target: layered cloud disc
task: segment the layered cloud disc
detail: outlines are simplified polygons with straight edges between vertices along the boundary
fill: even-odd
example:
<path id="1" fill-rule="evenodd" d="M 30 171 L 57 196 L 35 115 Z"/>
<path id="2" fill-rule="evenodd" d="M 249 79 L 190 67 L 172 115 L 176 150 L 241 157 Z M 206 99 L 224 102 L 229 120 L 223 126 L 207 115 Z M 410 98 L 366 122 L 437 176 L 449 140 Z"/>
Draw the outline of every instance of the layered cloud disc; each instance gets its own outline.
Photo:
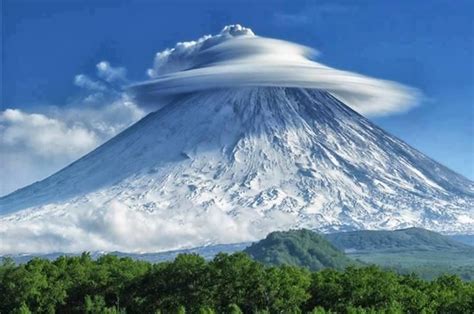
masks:
<path id="1" fill-rule="evenodd" d="M 133 85 L 130 89 L 139 97 L 151 99 L 169 95 L 219 88 L 261 86 L 310 88 L 326 90 L 358 112 L 365 115 L 382 115 L 406 110 L 416 104 L 420 94 L 417 90 L 394 82 L 372 78 L 359 74 L 332 68 L 312 60 L 318 53 L 314 50 L 304 46 L 285 41 L 256 36 L 250 29 L 237 25 L 231 25 L 224 28 L 219 34 L 212 36 L 205 36 L 195 41 L 178 43 L 175 47 L 156 54 L 153 68 L 148 70 L 151 80 Z"/>

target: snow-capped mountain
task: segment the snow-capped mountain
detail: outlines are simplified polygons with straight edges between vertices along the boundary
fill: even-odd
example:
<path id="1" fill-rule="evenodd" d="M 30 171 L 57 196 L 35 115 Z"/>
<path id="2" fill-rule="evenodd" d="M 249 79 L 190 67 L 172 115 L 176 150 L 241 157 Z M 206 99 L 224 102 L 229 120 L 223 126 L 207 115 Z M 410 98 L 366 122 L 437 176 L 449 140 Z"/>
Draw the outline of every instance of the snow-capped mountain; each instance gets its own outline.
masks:
<path id="1" fill-rule="evenodd" d="M 417 226 L 448 233 L 474 233 L 474 183 L 442 166 L 376 126 L 325 91 L 293 88 L 256 87 L 204 91 L 181 96 L 165 107 L 149 115 L 99 148 L 52 176 L 0 199 L 2 236 L 23 228 L 30 228 L 31 234 L 46 232 L 63 249 L 81 237 L 76 248 L 99 247 L 105 243 L 114 242 L 112 249 L 158 250 L 212 243 L 240 241 L 258 238 L 273 230 L 303 227 L 324 231 L 346 229 L 390 229 Z"/>
<path id="2" fill-rule="evenodd" d="M 379 114 L 408 109 L 417 97 L 417 91 L 403 85 L 331 68 L 309 59 L 310 49 L 295 44 L 257 36 L 250 29 L 237 25 L 229 25 L 216 35 L 182 43 L 156 54 L 154 65 L 149 71 L 151 80 L 131 87 L 137 100 L 154 106 L 153 112 L 103 145 L 52 176 L 0 198 L 0 253 L 19 253 L 99 251 L 145 252 L 185 248 L 220 243 L 234 243 L 256 240 L 275 230 L 304 227 L 321 231 L 356 229 L 391 229 L 415 226 L 442 232 L 474 234 L 474 183 L 439 164 L 374 125 L 361 114 Z"/>

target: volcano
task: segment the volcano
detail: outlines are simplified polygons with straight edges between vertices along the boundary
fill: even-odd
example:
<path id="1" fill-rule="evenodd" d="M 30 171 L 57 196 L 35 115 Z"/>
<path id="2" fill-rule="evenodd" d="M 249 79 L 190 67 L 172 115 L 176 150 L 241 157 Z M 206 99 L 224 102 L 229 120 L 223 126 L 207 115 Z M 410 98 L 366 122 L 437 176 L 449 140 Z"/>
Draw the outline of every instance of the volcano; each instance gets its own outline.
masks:
<path id="1" fill-rule="evenodd" d="M 101 209 L 119 204 L 129 210 L 171 221 L 186 228 L 187 220 L 207 224 L 208 215 L 218 212 L 227 220 L 236 220 L 232 227 L 240 226 L 257 238 L 275 229 L 308 228 L 324 231 L 347 229 L 390 229 L 417 226 L 444 232 L 469 232 L 473 231 L 474 184 L 425 156 L 398 139 L 388 134 L 326 92 L 322 91 L 292 88 L 241 88 L 203 92 L 183 96 L 143 119 L 94 151 L 52 176 L 0 199 L 2 214 L 2 223 L 42 219 L 63 219 L 67 222 L 69 216 L 79 216 L 87 209 Z M 202 239 L 198 233 L 195 245 L 218 242 L 219 238 Z"/>
<path id="2" fill-rule="evenodd" d="M 262 86 L 239 86 L 208 89 L 177 94 L 163 107 L 153 112 L 100 147 L 48 178 L 0 198 L 0 234 L 5 241 L 1 244 L 3 252 L 103 250 L 155 251 L 219 243 L 246 241 L 261 238 L 271 231 L 304 228 L 325 232 L 341 230 L 376 229 L 397 229 L 415 226 L 446 233 L 474 233 L 474 183 L 438 163 L 381 129 L 326 90 L 312 88 Z"/>

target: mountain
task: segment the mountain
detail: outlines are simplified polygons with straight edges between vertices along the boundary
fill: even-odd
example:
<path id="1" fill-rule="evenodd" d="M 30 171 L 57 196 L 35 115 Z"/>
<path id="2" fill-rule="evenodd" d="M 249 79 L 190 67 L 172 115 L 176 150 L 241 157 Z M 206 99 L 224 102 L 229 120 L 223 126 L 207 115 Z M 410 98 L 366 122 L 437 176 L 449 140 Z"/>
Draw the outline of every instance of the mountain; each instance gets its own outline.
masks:
<path id="1" fill-rule="evenodd" d="M 62 170 L 43 180 L 0 198 L 0 235 L 4 241 L 0 248 L 3 252 L 46 251 L 116 250 L 144 252 L 175 249 L 218 243 L 244 242 L 261 238 L 271 231 L 305 227 L 323 232 L 343 230 L 403 228 L 417 226 L 445 233 L 474 233 L 474 183 L 434 161 L 378 127 L 324 90 L 275 87 L 238 87 L 196 92 L 175 96 L 166 106 L 152 113 L 114 138 Z"/>
<path id="2" fill-rule="evenodd" d="M 451 235 L 450 237 L 455 240 L 471 246 L 474 246 L 474 236 L 472 233 L 471 235 L 465 234 L 460 234 L 456 235 Z"/>
<path id="3" fill-rule="evenodd" d="M 358 265 L 359 263 L 349 258 L 325 239 L 325 237 L 314 232 L 304 229 L 292 230 L 284 232 L 272 232 L 266 238 L 248 247 L 243 251 L 256 260 L 268 265 L 289 265 L 303 267 L 313 270 L 319 270 L 325 268 L 343 269 L 350 265 Z"/>
<path id="4" fill-rule="evenodd" d="M 350 257 L 368 264 L 374 264 L 395 270 L 400 273 L 415 273 L 425 279 L 433 279 L 443 274 L 456 274 L 465 280 L 470 281 L 474 279 L 474 247 L 468 245 L 438 233 L 419 228 L 410 228 L 392 231 L 384 230 L 364 230 L 349 232 L 340 232 L 325 235 L 326 239 L 336 247 L 344 251 Z"/>
<path id="5" fill-rule="evenodd" d="M 474 252 L 474 248 L 438 233 L 419 228 L 409 228 L 405 229 L 391 231 L 383 230 L 365 230 L 350 232 L 343 232 L 328 234 L 326 236 L 327 240 L 340 249 L 348 251 L 388 251 L 392 250 L 396 251 L 409 250 L 416 251 L 437 250 L 446 252 L 449 251 L 470 250 Z"/>
<path id="6" fill-rule="evenodd" d="M 221 253 L 232 254 L 236 252 L 240 252 L 252 244 L 249 242 L 243 242 L 245 243 L 226 244 L 212 245 L 187 249 L 167 251 L 152 253 L 143 253 L 141 254 L 137 253 L 113 252 L 89 252 L 89 253 L 93 259 L 97 259 L 106 254 L 121 257 L 128 257 L 137 260 L 141 260 L 156 263 L 168 261 L 172 261 L 180 254 L 197 254 L 208 260 L 213 259 L 217 254 Z M 83 252 L 69 253 L 53 252 L 55 253 L 37 254 L 10 254 L 1 256 L 11 258 L 16 264 L 23 264 L 35 258 L 47 259 L 52 261 L 62 256 L 80 256 Z"/>

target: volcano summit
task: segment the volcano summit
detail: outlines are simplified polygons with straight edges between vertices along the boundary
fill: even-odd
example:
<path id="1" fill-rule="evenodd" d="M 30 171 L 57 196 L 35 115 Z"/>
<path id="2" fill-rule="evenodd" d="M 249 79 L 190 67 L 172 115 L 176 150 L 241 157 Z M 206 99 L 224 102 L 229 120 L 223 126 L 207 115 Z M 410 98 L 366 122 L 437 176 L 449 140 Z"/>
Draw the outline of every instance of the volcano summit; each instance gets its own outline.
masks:
<path id="1" fill-rule="evenodd" d="M 326 67 L 306 58 L 309 49 L 293 44 L 255 36 L 251 30 L 236 25 L 227 27 L 218 35 L 204 37 L 194 42 L 182 43 L 157 55 L 153 69 L 148 71 L 153 80 L 131 86 L 132 93 L 156 109 L 137 123 L 95 150 L 48 178 L 0 198 L 0 253 L 98 250 L 155 251 L 219 243 L 241 242 L 261 238 L 271 231 L 294 228 L 308 228 L 322 231 L 364 229 L 392 229 L 416 226 L 447 233 L 474 233 L 474 183 L 441 165 L 371 123 L 361 114 L 379 114 L 408 108 L 416 99 L 416 91 L 404 86 Z"/>

